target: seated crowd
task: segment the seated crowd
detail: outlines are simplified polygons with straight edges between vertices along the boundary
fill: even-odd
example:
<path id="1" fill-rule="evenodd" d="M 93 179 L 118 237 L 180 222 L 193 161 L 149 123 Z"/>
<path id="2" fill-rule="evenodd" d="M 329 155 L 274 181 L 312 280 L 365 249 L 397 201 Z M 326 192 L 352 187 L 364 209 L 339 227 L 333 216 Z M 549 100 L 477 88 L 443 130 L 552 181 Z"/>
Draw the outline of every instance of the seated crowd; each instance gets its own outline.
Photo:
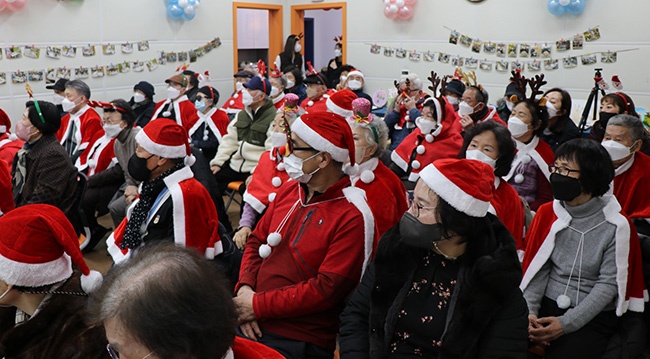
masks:
<path id="1" fill-rule="evenodd" d="M 650 139 L 629 95 L 617 91 L 602 97 L 599 120 L 589 129 L 579 129 L 571 117 L 571 96 L 565 89 L 545 86 L 544 75 L 529 79 L 514 71 L 499 106 L 490 104 L 488 94 L 472 72 L 440 77 L 432 71 L 430 92 L 415 73 L 394 82 L 398 92 L 383 117 L 373 114 L 372 98 L 365 93 L 363 71 L 341 62 L 341 46 L 334 47 L 336 56 L 320 73 L 300 57 L 300 37 L 291 35 L 267 77 L 264 63 L 234 73 L 235 90 L 224 102 L 216 88 L 202 83 L 192 70 L 168 77 L 165 100 L 154 102 L 154 86 L 144 81 L 136 82 L 132 99 L 92 100 L 90 88 L 81 80 L 59 80 L 52 86 L 57 104 L 31 98 L 12 132 L 11 119 L 0 109 L 0 308 L 0 358 L 390 358 L 635 358 L 643 355 L 648 337 L 643 313 L 647 298 L 643 261 L 650 234 Z M 82 256 L 103 241 L 115 265 L 104 278 L 89 269 Z M 230 221 L 224 195 L 242 197 L 238 221 Z M 111 229 L 100 225 L 97 218 L 107 215 Z"/>

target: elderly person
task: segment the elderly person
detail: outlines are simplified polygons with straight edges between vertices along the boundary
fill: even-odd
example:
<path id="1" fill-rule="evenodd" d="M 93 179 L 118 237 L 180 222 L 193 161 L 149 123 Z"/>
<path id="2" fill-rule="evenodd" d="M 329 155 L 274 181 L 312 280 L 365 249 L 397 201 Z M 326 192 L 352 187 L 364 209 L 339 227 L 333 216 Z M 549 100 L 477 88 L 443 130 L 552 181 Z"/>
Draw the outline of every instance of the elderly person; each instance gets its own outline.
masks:
<path id="1" fill-rule="evenodd" d="M 463 133 L 476 124 L 491 120 L 505 126 L 505 122 L 501 120 L 496 108 L 489 104 L 489 96 L 487 91 L 480 85 L 476 85 L 468 86 L 463 94 L 458 110 L 458 119 L 456 127 L 459 132 Z"/>
<path id="2" fill-rule="evenodd" d="M 276 109 L 281 109 L 284 104 L 285 95 L 284 91 L 287 85 L 287 80 L 283 73 L 276 68 L 270 73 L 269 81 L 272 87 L 269 95 Z"/>
<path id="3" fill-rule="evenodd" d="M 109 358 L 105 351 L 105 342 L 103 330 L 86 322 L 86 301 L 88 294 L 101 285 L 101 274 L 88 268 L 79 249 L 77 236 L 71 224 L 58 208 L 48 205 L 34 204 L 16 209 L 0 218 L 0 300 L 0 306 L 12 308 L 3 310 L 5 315 L 11 314 L 11 323 L 4 322 L 0 331 L 0 355 L 4 358 Z M 58 110 L 52 105 L 54 113 L 59 116 Z"/>
<path id="4" fill-rule="evenodd" d="M 300 107 L 305 113 L 327 111 L 326 100 L 335 92 L 327 87 L 327 80 L 324 74 L 315 71 L 311 63 L 308 63 L 309 72 L 308 72 L 304 82 L 307 85 L 306 92 L 307 97 L 301 102 Z"/>
<path id="5" fill-rule="evenodd" d="M 85 82 L 77 79 L 70 81 L 65 84 L 65 98 L 62 102 L 62 109 L 69 114 L 62 117 L 60 121 L 60 126 L 57 130 L 56 136 L 63 146 L 77 168 L 81 169 L 85 168 L 88 154 L 90 150 L 90 145 L 104 135 L 99 114 L 87 104 L 91 96 L 91 90 Z"/>
<path id="6" fill-rule="evenodd" d="M 220 95 L 216 89 L 210 86 L 204 86 L 198 90 L 194 102 L 196 109 L 198 120 L 189 131 L 189 135 L 192 146 L 200 150 L 204 158 L 208 161 L 212 160 L 216 154 L 223 137 L 227 132 L 227 128 L 230 122 L 228 115 L 224 110 L 217 107 Z"/>
<path id="7" fill-rule="evenodd" d="M 548 143 L 552 150 L 556 150 L 560 145 L 569 140 L 580 137 L 580 133 L 576 125 L 570 117 L 572 106 L 571 96 L 567 91 L 560 88 L 553 88 L 543 93 L 546 100 L 546 105 L 549 116 L 548 125 L 540 135 L 541 139 Z"/>
<path id="8" fill-rule="evenodd" d="M 233 75 L 234 79 L 235 89 L 230 98 L 225 101 L 222 107 L 226 112 L 231 120 L 234 119 L 239 112 L 244 109 L 243 98 L 242 94 L 244 89 L 243 85 L 249 81 L 256 76 L 255 72 L 250 70 L 242 69 Z"/>
<path id="9" fill-rule="evenodd" d="M 600 358 L 604 352 L 610 338 L 617 329 L 620 316 L 628 310 L 642 312 L 644 308 L 644 287 L 639 240 L 635 230 L 614 197 L 605 195 L 614 176 L 614 167 L 605 149 L 596 142 L 585 139 L 576 139 L 567 142 L 558 148 L 552 169 L 551 181 L 555 202 L 542 205 L 537 212 L 526 237 L 526 251 L 523 263 L 524 275 L 521 285 L 529 310 L 529 334 L 532 341 L 546 346 L 546 358 Z"/>
<path id="10" fill-rule="evenodd" d="M 399 80 L 398 89 L 399 93 L 391 107 L 387 108 L 387 114 L 384 120 L 389 129 L 389 135 L 391 142 L 389 149 L 394 151 L 400 144 L 416 127 L 415 120 L 420 117 L 422 108 L 425 100 L 430 96 L 423 91 L 422 81 L 417 75 L 413 73 Z"/>
<path id="11" fill-rule="evenodd" d="M 602 143 L 602 141 L 609 119 L 619 114 L 628 114 L 640 118 L 639 114 L 636 112 L 634 103 L 630 96 L 622 92 L 615 92 L 607 94 L 601 99 L 601 103 L 599 115 L 599 119 L 593 124 L 587 137 L 588 138 Z"/>
<path id="12" fill-rule="evenodd" d="M 152 121 L 159 118 L 165 118 L 173 120 L 184 128 L 188 132 L 194 125 L 198 119 L 194 105 L 188 98 L 187 93 L 190 89 L 190 76 L 183 73 L 174 75 L 164 81 L 167 85 L 167 99 L 156 103 L 151 119 Z"/>
<path id="13" fill-rule="evenodd" d="M 372 106 L 372 97 L 368 94 L 364 92 L 365 78 L 364 74 L 360 70 L 354 69 L 348 73 L 345 81 L 344 82 L 344 87 L 352 91 L 356 96 L 360 98 L 364 98 L 369 101 Z"/>
<path id="14" fill-rule="evenodd" d="M 374 261 L 366 271 L 359 286 L 342 314 L 339 341 L 342 358 L 399 358 L 420 356 L 430 358 L 526 358 L 527 343 L 526 320 L 526 305 L 521 292 L 517 287 L 521 279 L 521 270 L 514 243 L 508 231 L 496 217 L 487 212 L 492 197 L 494 177 L 492 167 L 478 161 L 441 159 L 424 168 L 414 191 L 410 209 L 404 214 L 399 223 L 382 237 Z"/>
<path id="15" fill-rule="evenodd" d="M 153 99 L 155 92 L 153 85 L 145 81 L 141 81 L 134 86 L 134 92 L 132 97 L 129 102 L 132 108 L 136 118 L 135 125 L 142 128 L 151 120 L 155 106 Z"/>
<path id="16" fill-rule="evenodd" d="M 52 98 L 52 103 L 56 105 L 60 112 L 62 117 L 66 115 L 66 113 L 62 107 L 62 103 L 65 98 L 65 85 L 70 80 L 62 78 L 58 78 L 55 83 L 51 85 L 47 85 L 45 88 L 53 91 Z"/>
<path id="17" fill-rule="evenodd" d="M 55 135 L 61 123 L 61 119 L 55 105 L 44 101 L 28 101 L 22 119 L 16 125 L 16 136 L 26 142 L 24 146 L 17 154 L 14 160 L 12 172 L 12 182 L 14 201 L 17 207 L 32 203 L 50 204 L 57 207 L 69 216 L 73 215 L 73 204 L 77 186 L 77 171 L 65 149 L 58 142 Z"/>

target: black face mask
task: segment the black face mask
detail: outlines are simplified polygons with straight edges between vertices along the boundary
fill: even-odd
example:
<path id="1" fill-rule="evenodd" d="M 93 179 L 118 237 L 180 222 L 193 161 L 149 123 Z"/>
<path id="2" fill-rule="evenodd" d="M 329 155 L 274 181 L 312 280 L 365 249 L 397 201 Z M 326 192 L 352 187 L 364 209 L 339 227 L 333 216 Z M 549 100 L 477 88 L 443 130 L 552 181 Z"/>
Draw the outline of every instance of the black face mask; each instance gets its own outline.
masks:
<path id="1" fill-rule="evenodd" d="M 128 165 L 128 171 L 132 178 L 138 181 L 144 182 L 149 180 L 153 170 L 149 170 L 147 167 L 147 160 L 154 156 L 153 154 L 147 158 L 140 158 L 134 153 L 129 160 Z M 157 165 L 154 169 L 158 167 Z"/>
<path id="2" fill-rule="evenodd" d="M 550 176 L 550 183 L 552 187 L 554 198 L 558 200 L 565 201 L 570 201 L 574 199 L 582 193 L 582 189 L 579 180 L 575 178 L 561 175 L 557 173 L 552 173 Z"/>
<path id="3" fill-rule="evenodd" d="M 441 228 L 440 224 L 423 224 L 414 216 L 407 211 L 400 220 L 399 225 L 401 240 L 404 244 L 414 247 L 427 249 L 431 250 L 433 247 L 432 243 L 440 241 L 443 239 L 441 233 Z"/>
<path id="4" fill-rule="evenodd" d="M 599 115 L 599 120 L 603 128 L 605 128 L 606 127 L 609 120 L 613 117 L 617 115 L 617 114 L 605 112 L 600 112 Z"/>

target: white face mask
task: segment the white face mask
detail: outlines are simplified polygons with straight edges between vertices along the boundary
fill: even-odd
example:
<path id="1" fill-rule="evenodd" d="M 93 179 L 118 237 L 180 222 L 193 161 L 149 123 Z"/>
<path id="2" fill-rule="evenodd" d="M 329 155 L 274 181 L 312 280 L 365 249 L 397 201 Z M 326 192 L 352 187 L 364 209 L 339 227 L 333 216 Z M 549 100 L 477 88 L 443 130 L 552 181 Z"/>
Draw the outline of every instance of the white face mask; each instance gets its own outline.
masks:
<path id="1" fill-rule="evenodd" d="M 144 101 L 145 99 L 145 95 L 141 93 L 137 92 L 135 92 L 133 96 L 134 102 L 136 103 L 140 103 Z"/>
<path id="2" fill-rule="evenodd" d="M 429 120 L 421 116 L 417 118 L 416 118 L 415 122 L 416 126 L 420 129 L 423 134 L 429 134 L 434 130 L 435 130 L 437 126 L 437 122 Z"/>
<path id="3" fill-rule="evenodd" d="M 72 111 L 76 106 L 76 104 L 72 101 L 66 98 L 64 98 L 61 103 L 63 111 L 68 112 Z"/>
<path id="4" fill-rule="evenodd" d="M 529 130 L 529 125 L 525 123 L 520 119 L 516 117 L 510 117 L 508 120 L 508 129 L 511 133 L 512 138 L 518 138 L 522 136 L 528 132 Z"/>
<path id="5" fill-rule="evenodd" d="M 458 113 L 460 117 L 462 117 L 466 115 L 470 115 L 474 113 L 474 108 L 466 103 L 467 102 L 462 101 L 461 103 L 460 101 Z"/>
<path id="6" fill-rule="evenodd" d="M 490 157 L 481 151 L 477 149 L 473 149 L 471 150 L 466 150 L 466 157 L 467 159 L 480 161 L 494 168 L 496 167 L 496 160 Z"/>
<path id="7" fill-rule="evenodd" d="M 111 138 L 116 138 L 122 130 L 120 124 L 105 124 L 104 123 L 103 128 L 107 136 Z"/>
<path id="8" fill-rule="evenodd" d="M 277 87 L 273 86 L 272 87 L 270 92 L 270 96 L 273 97 L 275 97 L 279 95 L 280 91 Z"/>
<path id="9" fill-rule="evenodd" d="M 238 91 L 238 92 L 242 90 L 243 88 L 243 83 L 241 82 L 236 82 L 236 91 Z"/>
<path id="10" fill-rule="evenodd" d="M 308 183 L 312 177 L 321 167 L 317 167 L 313 172 L 309 173 L 303 173 L 303 163 L 313 158 L 322 152 L 319 152 L 315 154 L 304 160 L 292 154 L 287 157 L 283 159 L 285 165 L 285 169 L 290 178 L 298 182 L 303 183 Z"/>
<path id="11" fill-rule="evenodd" d="M 558 111 L 554 106 L 552 103 L 548 102 L 547 101 L 546 106 L 549 116 L 549 118 L 553 118 L 553 117 L 557 116 Z"/>
<path id="12" fill-rule="evenodd" d="M 175 88 L 171 86 L 170 85 L 167 89 L 167 93 L 168 99 L 173 100 L 179 97 L 180 97 L 180 90 Z"/>
<path id="13" fill-rule="evenodd" d="M 300 43 L 296 43 L 294 49 L 294 50 L 296 53 L 300 52 L 302 48 Z"/>
<path id="14" fill-rule="evenodd" d="M 295 86 L 295 82 L 291 80 L 287 80 L 287 89 L 293 88 Z"/>
<path id="15" fill-rule="evenodd" d="M 630 155 L 632 146 L 628 147 L 618 142 L 611 140 L 606 140 L 608 141 L 603 141 L 601 145 L 606 149 L 613 161 L 617 161 L 622 159 Z"/>
<path id="16" fill-rule="evenodd" d="M 53 96 L 53 104 L 57 105 L 62 104 L 62 102 L 65 98 L 65 97 L 56 93 L 54 93 Z"/>
<path id="17" fill-rule="evenodd" d="M 250 106 L 253 102 L 253 97 L 249 92 L 248 90 L 244 90 L 242 93 L 242 101 L 245 107 L 246 106 Z"/>
<path id="18" fill-rule="evenodd" d="M 506 105 L 508 109 L 508 110 L 512 112 L 514 108 L 515 105 L 516 104 L 508 100 L 506 100 Z"/>
<path id="19" fill-rule="evenodd" d="M 342 51 L 339 49 L 335 49 L 334 51 L 335 57 L 340 57 L 342 55 Z"/>
<path id="20" fill-rule="evenodd" d="M 451 104 L 452 105 L 457 105 L 459 103 L 459 99 L 457 97 L 451 96 L 446 96 L 447 102 Z"/>
<path id="21" fill-rule="evenodd" d="M 272 147 L 276 148 L 285 146 L 287 143 L 287 135 L 283 132 L 271 132 L 271 137 Z"/>
<path id="22" fill-rule="evenodd" d="M 362 85 L 361 81 L 355 80 L 351 80 L 349 81 L 348 82 L 348 88 L 353 91 L 358 90 L 362 88 Z"/>

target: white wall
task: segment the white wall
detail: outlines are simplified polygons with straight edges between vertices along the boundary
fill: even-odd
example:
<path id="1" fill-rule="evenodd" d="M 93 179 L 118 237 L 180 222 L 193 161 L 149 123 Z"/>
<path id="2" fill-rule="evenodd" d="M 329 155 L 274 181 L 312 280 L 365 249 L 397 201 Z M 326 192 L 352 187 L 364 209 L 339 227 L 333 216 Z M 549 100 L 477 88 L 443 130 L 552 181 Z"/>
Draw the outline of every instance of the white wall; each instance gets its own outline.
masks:
<path id="1" fill-rule="evenodd" d="M 332 9 L 327 11 L 323 10 L 313 10 L 305 11 L 304 18 L 314 18 L 314 68 L 318 70 L 328 65 L 330 59 L 334 58 L 334 47 L 336 43 L 333 39 L 342 34 L 342 9 Z"/>

